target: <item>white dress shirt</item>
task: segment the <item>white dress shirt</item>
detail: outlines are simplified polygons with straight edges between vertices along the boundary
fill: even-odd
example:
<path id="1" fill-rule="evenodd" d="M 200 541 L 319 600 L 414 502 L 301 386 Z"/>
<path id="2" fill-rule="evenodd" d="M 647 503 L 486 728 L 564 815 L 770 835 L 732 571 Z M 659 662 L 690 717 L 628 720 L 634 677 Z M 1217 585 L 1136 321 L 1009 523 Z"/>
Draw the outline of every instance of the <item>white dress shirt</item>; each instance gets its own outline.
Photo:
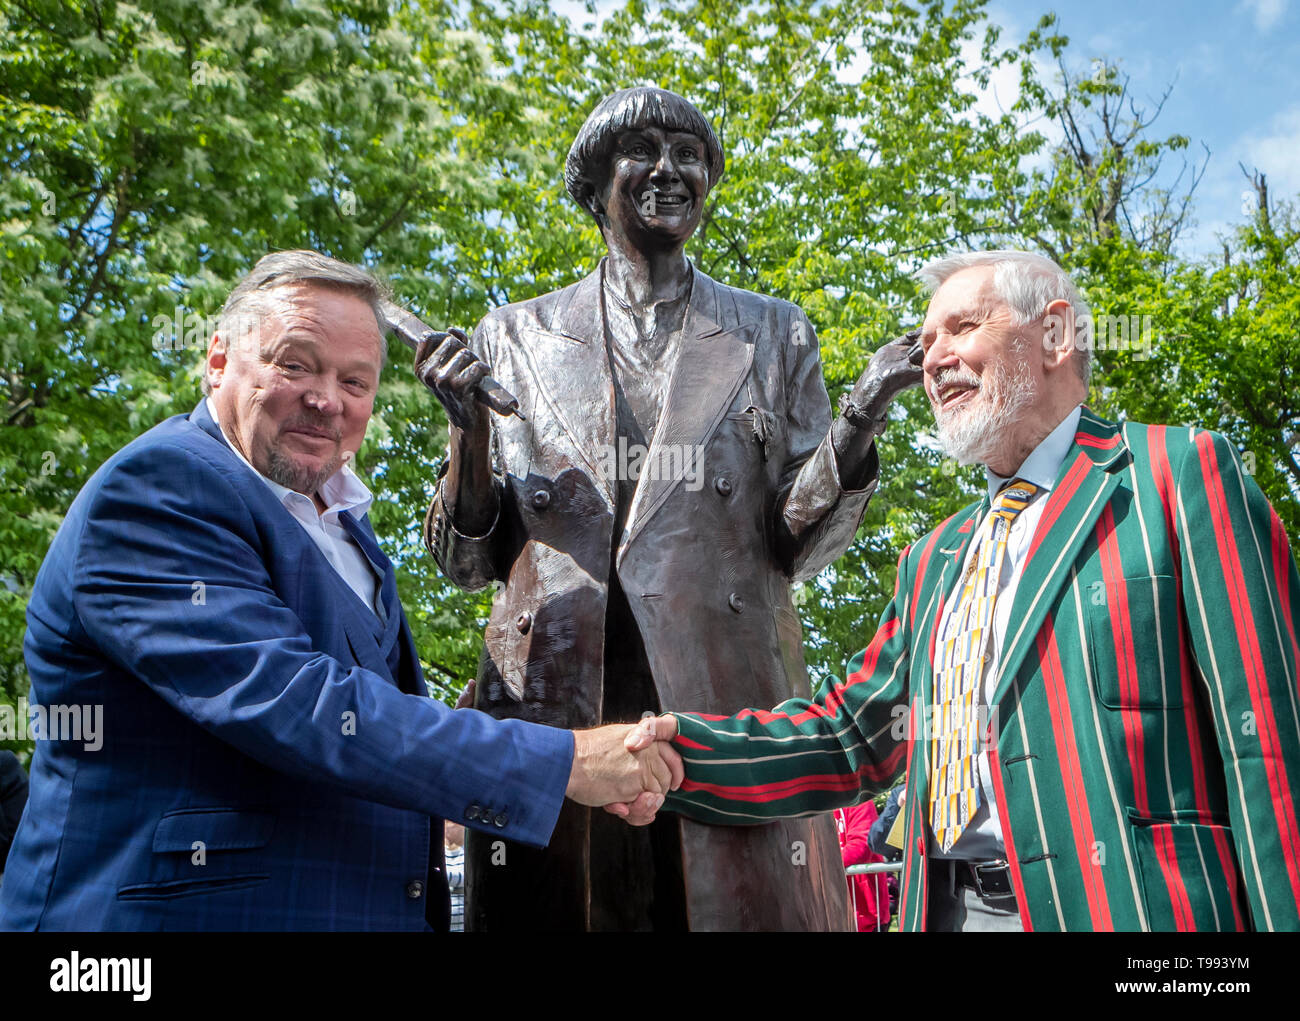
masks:
<path id="1" fill-rule="evenodd" d="M 1034 484 L 1038 489 L 1031 501 L 1014 519 L 1009 530 L 993 611 L 992 632 L 988 643 L 979 704 L 987 707 L 997 685 L 999 660 L 1017 587 L 1035 531 L 1075 436 L 1081 414 L 1081 406 L 1075 408 L 1035 449 L 1011 477 L 1001 477 L 986 468 L 990 503 L 1011 479 L 1020 479 Z M 1005 858 L 1005 847 L 990 775 L 987 752 L 982 745 L 976 761 L 981 793 L 980 807 L 948 854 L 934 848 L 933 857 L 986 861 Z M 949 593 L 941 621 L 941 639 L 953 627 L 958 600 L 955 593 Z M 971 544 L 960 578 L 978 556 L 982 541 Z M 944 643 L 939 640 L 936 644 L 936 662 Z M 979 534 L 987 538 L 987 529 L 980 529 Z"/>
<path id="2" fill-rule="evenodd" d="M 374 498 L 368 488 L 348 465 L 343 466 L 320 486 L 317 493 L 328 509 L 318 514 L 313 499 L 283 486 L 259 473 L 226 437 L 232 451 L 275 495 L 292 517 L 303 527 L 334 569 L 367 608 L 383 619 L 383 609 L 379 602 L 382 579 L 378 571 L 338 519 L 341 512 L 350 510 L 359 522 Z M 215 404 L 209 396 L 206 400 L 207 408 L 218 428 L 222 429 Z"/>

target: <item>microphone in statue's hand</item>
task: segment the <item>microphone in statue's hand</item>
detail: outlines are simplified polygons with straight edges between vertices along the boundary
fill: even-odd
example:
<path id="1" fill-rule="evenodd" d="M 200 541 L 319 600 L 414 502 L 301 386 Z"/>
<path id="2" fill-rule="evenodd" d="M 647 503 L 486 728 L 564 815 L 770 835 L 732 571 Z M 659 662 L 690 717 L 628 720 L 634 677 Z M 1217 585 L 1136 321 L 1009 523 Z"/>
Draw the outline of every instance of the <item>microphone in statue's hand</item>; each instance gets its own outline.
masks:
<path id="1" fill-rule="evenodd" d="M 427 340 L 431 349 L 449 337 L 454 337 L 463 343 L 465 339 L 461 331 L 437 331 L 407 310 L 385 300 L 381 305 L 381 311 L 387 327 L 401 339 L 411 349 L 418 352 Z M 472 394 L 475 400 L 503 416 L 514 415 L 524 421 L 525 417 L 519 410 L 519 401 L 490 375 L 485 374 L 478 379 Z"/>

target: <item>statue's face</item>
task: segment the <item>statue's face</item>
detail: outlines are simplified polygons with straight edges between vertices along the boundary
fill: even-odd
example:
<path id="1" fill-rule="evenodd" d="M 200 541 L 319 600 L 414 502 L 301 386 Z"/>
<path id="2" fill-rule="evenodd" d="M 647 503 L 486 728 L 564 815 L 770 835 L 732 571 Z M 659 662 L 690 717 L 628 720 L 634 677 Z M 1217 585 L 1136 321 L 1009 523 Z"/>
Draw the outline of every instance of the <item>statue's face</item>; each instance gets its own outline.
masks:
<path id="1" fill-rule="evenodd" d="M 694 232 L 698 225 L 709 186 L 705 146 L 699 138 L 690 133 L 669 131 L 653 125 L 623 131 L 617 139 L 606 184 L 597 196 L 608 217 L 607 230 L 629 241 L 636 247 L 670 247 L 683 244 Z"/>

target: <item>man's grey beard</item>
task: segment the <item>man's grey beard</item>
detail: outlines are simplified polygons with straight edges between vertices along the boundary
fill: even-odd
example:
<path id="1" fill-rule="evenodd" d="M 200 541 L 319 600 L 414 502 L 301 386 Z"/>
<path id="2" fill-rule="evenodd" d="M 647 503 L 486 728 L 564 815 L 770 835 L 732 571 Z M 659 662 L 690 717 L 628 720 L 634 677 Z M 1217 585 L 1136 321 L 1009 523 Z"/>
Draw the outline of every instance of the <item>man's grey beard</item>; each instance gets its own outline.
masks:
<path id="1" fill-rule="evenodd" d="M 314 496 L 324 482 L 340 469 L 342 462 L 339 458 L 332 459 L 320 469 L 314 472 L 308 470 L 294 462 L 277 448 L 273 447 L 269 454 L 266 474 L 268 478 L 280 485 L 308 496 Z"/>
<path id="2" fill-rule="evenodd" d="M 978 463 L 986 464 L 995 458 L 1001 445 L 1007 441 L 1009 432 L 1036 398 L 1036 384 L 1026 361 L 1020 361 L 1014 374 L 1005 359 L 999 359 L 979 380 L 979 389 L 966 407 L 947 413 L 934 406 L 938 441 L 946 454 L 962 465 Z M 970 376 L 950 370 L 936 376 L 935 388 L 951 379 L 971 380 Z"/>

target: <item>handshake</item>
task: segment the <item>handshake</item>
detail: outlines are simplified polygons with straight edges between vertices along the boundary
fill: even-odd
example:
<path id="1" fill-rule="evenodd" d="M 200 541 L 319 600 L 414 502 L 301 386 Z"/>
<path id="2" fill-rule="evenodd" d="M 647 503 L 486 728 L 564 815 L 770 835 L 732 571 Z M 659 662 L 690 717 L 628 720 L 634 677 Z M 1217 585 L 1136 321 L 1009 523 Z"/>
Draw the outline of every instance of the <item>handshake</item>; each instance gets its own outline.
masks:
<path id="1" fill-rule="evenodd" d="M 652 821 L 669 791 L 679 789 L 684 777 L 684 768 L 680 756 L 670 743 L 677 733 L 676 720 L 669 715 L 656 718 L 648 717 L 635 724 L 618 724 L 574 732 L 575 753 L 566 796 L 583 805 L 600 806 L 634 826 L 644 826 Z"/>

